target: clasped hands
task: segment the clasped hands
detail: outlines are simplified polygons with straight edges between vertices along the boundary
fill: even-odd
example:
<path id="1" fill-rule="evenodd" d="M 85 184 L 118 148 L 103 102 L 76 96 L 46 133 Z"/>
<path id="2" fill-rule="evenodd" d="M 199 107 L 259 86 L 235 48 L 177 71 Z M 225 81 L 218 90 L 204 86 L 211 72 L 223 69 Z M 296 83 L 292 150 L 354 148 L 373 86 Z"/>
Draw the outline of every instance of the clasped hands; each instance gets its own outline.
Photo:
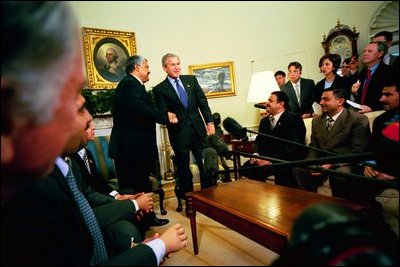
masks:
<path id="1" fill-rule="evenodd" d="M 175 113 L 169 112 L 168 113 L 168 118 L 170 123 L 174 124 L 178 123 L 178 120 Z"/>

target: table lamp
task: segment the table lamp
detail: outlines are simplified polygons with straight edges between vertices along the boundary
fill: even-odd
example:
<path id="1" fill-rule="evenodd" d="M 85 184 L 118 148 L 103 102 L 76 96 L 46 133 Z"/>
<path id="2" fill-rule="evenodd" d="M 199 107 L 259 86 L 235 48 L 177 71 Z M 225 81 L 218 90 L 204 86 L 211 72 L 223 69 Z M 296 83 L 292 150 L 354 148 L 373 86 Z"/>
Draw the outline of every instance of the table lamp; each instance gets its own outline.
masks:
<path id="1" fill-rule="evenodd" d="M 270 94 L 274 91 L 279 91 L 280 89 L 275 79 L 273 71 L 262 71 L 260 72 L 253 73 L 247 98 L 247 102 L 251 102 L 255 103 L 254 107 L 265 109 L 265 104 Z"/>

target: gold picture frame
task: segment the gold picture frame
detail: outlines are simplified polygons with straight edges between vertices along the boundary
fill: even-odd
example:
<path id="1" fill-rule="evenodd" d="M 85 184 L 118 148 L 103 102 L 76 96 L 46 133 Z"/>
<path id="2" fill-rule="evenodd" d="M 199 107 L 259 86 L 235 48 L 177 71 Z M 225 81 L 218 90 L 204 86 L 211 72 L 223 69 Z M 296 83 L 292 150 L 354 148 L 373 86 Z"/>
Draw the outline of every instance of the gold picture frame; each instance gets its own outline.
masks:
<path id="1" fill-rule="evenodd" d="M 236 94 L 235 88 L 234 65 L 233 61 L 228 61 L 226 62 L 212 63 L 208 64 L 196 65 L 189 65 L 188 70 L 189 74 L 195 75 L 201 87 L 207 98 L 212 98 L 230 96 L 235 96 Z"/>
<path id="2" fill-rule="evenodd" d="M 84 49 L 84 55 L 87 69 L 88 85 L 88 89 L 114 89 L 118 83 L 125 75 L 125 65 L 128 57 L 136 54 L 135 33 L 120 31 L 89 28 L 83 27 L 82 30 Z"/>

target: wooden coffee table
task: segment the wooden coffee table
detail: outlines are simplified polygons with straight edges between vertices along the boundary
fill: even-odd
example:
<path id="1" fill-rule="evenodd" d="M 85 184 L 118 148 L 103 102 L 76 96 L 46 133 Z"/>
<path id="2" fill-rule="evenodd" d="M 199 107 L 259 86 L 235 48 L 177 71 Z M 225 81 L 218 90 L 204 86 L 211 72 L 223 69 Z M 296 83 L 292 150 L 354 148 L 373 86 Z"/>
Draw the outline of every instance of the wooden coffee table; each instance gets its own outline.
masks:
<path id="1" fill-rule="evenodd" d="M 312 204 L 321 203 L 325 202 L 343 204 L 357 211 L 366 212 L 367 206 L 362 204 L 346 200 L 300 190 L 269 184 L 247 179 L 242 179 L 228 183 L 219 184 L 216 188 L 209 188 L 187 194 L 188 215 L 190 219 L 194 250 L 194 254 L 197 255 L 199 250 L 197 241 L 196 212 L 197 211 L 260 244 L 277 253 L 281 253 L 286 246 L 288 242 L 293 224 L 295 220 L 305 208 Z"/>

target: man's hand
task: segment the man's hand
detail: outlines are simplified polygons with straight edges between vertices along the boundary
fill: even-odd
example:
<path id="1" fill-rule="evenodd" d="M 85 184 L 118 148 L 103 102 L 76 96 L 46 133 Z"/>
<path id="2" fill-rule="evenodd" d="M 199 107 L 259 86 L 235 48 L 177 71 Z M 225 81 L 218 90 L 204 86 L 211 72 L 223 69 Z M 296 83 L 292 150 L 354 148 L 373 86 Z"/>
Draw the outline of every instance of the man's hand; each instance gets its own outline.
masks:
<path id="1" fill-rule="evenodd" d="M 361 105 L 361 110 L 358 111 L 358 112 L 363 114 L 369 112 L 373 111 L 372 110 L 369 106 L 363 105 Z"/>
<path id="2" fill-rule="evenodd" d="M 364 169 L 364 175 L 368 177 L 376 178 L 382 180 L 394 180 L 395 178 L 394 176 L 381 172 L 378 171 L 374 169 L 370 166 L 365 166 Z"/>
<path id="3" fill-rule="evenodd" d="M 139 196 L 136 200 L 138 204 L 140 210 L 145 211 L 143 212 L 149 213 L 153 211 L 153 196 L 152 198 L 153 193 L 143 193 L 143 194 Z"/>
<path id="4" fill-rule="evenodd" d="M 210 122 L 211 123 L 207 123 L 207 133 L 208 135 L 215 134 L 215 128 L 214 123 Z"/>
<path id="5" fill-rule="evenodd" d="M 188 239 L 184 229 L 182 225 L 180 224 L 175 224 L 166 230 L 160 237 L 160 238 L 164 243 L 166 247 L 166 253 L 164 254 L 168 255 L 173 252 L 179 251 L 183 248 L 188 246 Z"/>
<path id="6" fill-rule="evenodd" d="M 178 122 L 178 120 L 175 113 L 169 112 L 168 113 L 169 122 L 173 124 L 179 123 Z"/>

